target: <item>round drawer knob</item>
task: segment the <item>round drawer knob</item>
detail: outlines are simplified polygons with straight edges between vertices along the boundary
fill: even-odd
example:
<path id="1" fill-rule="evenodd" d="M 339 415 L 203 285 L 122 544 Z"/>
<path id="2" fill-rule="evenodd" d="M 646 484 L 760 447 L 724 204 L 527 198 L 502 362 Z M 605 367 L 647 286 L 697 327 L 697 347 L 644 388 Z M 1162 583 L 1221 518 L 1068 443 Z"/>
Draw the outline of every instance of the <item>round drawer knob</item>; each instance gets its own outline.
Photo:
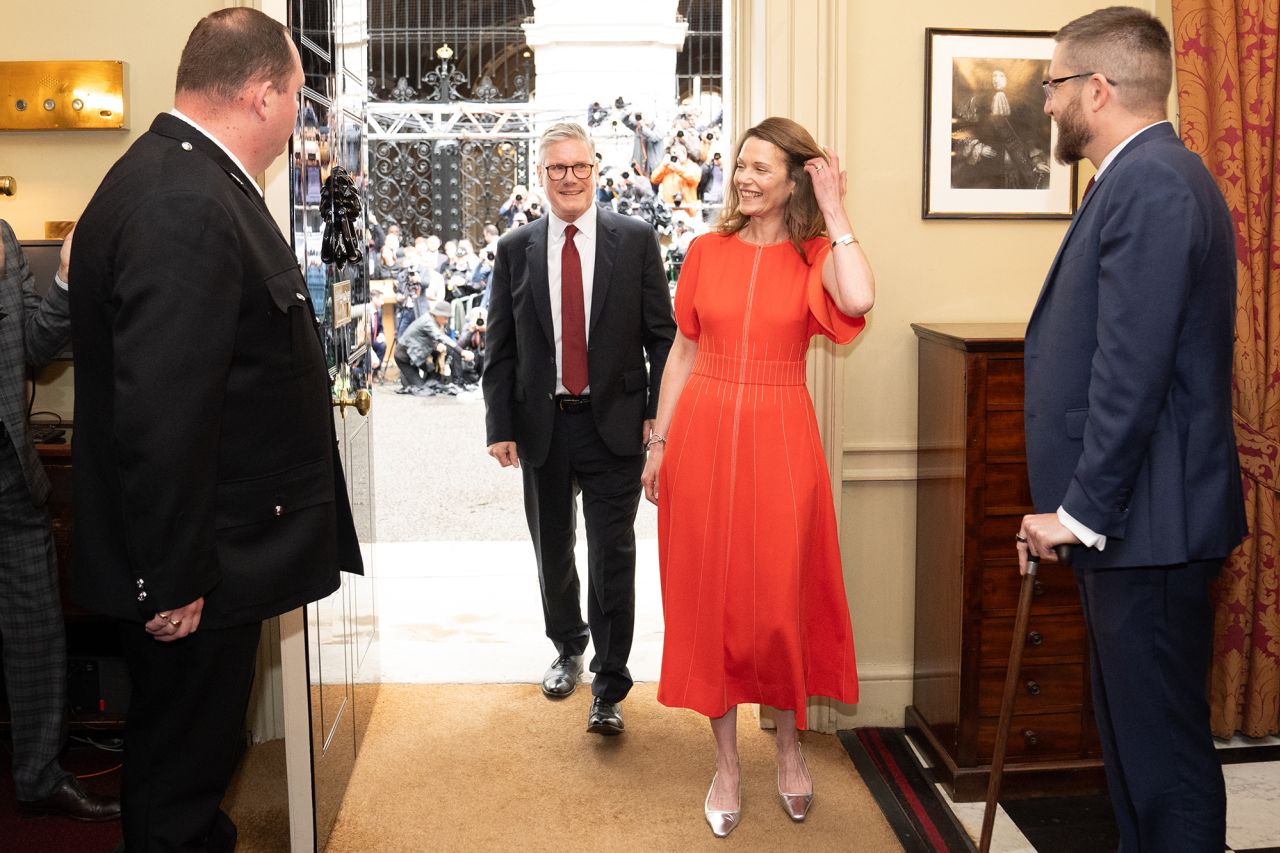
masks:
<path id="1" fill-rule="evenodd" d="M 1041 692 L 1041 688 L 1037 681 L 1029 680 L 1026 685 L 1027 692 L 1033 696 L 1038 696 Z"/>
<path id="2" fill-rule="evenodd" d="M 1043 636 L 1037 631 L 1031 631 L 1028 635 L 1028 642 L 1034 646 L 1040 646 L 1043 642 Z"/>
<path id="3" fill-rule="evenodd" d="M 1023 736 L 1027 746 L 1033 747 L 1038 745 L 1038 734 L 1033 730 L 1024 730 Z"/>

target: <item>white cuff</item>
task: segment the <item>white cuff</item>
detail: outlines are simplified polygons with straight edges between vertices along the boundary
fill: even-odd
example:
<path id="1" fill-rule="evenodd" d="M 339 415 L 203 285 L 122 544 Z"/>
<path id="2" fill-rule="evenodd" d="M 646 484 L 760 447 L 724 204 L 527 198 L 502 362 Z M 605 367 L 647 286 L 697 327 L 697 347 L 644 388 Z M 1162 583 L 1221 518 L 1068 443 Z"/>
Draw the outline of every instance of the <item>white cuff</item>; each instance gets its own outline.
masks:
<path id="1" fill-rule="evenodd" d="M 54 281 L 56 285 L 65 291 L 69 291 L 69 284 L 65 281 L 55 272 L 54 277 Z"/>
<path id="2" fill-rule="evenodd" d="M 1082 524 L 1071 516 L 1061 505 L 1057 510 L 1057 515 L 1061 523 L 1077 537 L 1085 547 L 1095 548 L 1100 551 L 1105 549 L 1107 539 L 1105 535 L 1099 534 Z"/>

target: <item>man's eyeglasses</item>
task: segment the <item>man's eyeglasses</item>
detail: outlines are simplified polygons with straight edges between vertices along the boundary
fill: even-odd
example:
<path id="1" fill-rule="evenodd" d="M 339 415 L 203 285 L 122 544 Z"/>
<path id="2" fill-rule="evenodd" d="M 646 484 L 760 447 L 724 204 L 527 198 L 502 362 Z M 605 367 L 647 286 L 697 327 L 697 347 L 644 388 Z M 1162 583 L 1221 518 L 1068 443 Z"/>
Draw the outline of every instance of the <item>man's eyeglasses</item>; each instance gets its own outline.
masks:
<path id="1" fill-rule="evenodd" d="M 558 181 L 564 179 L 570 169 L 575 177 L 579 179 L 585 179 L 591 176 L 595 164 L 589 163 L 576 163 L 571 165 L 559 164 L 555 164 L 544 166 L 547 175 L 553 180 Z"/>
<path id="2" fill-rule="evenodd" d="M 1089 71 L 1052 79 L 1047 79 L 1042 81 L 1042 87 L 1044 91 L 1045 99 L 1048 100 L 1052 98 L 1057 87 L 1063 83 L 1075 79 L 1088 77 L 1100 72 Z M 1109 79 L 1104 77 L 1110 85 L 1117 85 L 1115 81 Z"/>

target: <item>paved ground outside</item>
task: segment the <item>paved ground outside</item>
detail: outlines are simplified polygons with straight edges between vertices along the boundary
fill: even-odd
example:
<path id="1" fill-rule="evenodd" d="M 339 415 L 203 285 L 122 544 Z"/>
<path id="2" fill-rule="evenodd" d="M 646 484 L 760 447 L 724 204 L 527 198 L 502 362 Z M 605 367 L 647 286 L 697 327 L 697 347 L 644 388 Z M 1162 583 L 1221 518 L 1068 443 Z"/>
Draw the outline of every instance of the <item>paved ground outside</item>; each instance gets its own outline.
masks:
<path id="1" fill-rule="evenodd" d="M 502 468 L 486 454 L 483 398 L 478 390 L 451 397 L 418 397 L 394 394 L 394 383 L 374 388 L 374 477 L 377 536 L 374 553 L 379 634 L 378 653 L 360 680 L 392 682 L 536 682 L 556 652 L 544 635 L 536 566 L 523 513 L 521 472 Z M 657 562 L 656 508 L 641 499 L 637 522 L 637 625 L 630 667 L 636 680 L 656 680 L 661 653 L 662 621 Z M 586 595 L 585 534 L 579 514 L 577 562 Z"/>

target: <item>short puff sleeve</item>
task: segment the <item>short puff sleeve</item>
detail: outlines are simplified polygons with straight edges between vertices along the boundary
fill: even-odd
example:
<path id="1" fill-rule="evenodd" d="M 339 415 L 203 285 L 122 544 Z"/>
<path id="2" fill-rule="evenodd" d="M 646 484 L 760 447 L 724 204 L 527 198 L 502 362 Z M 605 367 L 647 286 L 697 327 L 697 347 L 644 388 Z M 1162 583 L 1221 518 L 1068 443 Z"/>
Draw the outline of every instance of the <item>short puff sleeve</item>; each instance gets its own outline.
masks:
<path id="1" fill-rule="evenodd" d="M 841 311 L 823 285 L 822 276 L 823 265 L 833 249 L 826 238 L 817 238 L 806 245 L 806 251 L 812 261 L 807 273 L 806 289 L 809 312 L 808 333 L 810 338 L 821 333 L 838 344 L 848 344 L 865 328 L 865 317 L 851 317 Z"/>
<path id="2" fill-rule="evenodd" d="M 694 304 L 701 258 L 703 238 L 707 235 L 702 235 L 692 240 L 682 265 L 678 280 L 674 302 L 674 313 L 678 328 L 684 337 L 692 341 L 697 341 L 700 334 L 700 326 Z"/>

